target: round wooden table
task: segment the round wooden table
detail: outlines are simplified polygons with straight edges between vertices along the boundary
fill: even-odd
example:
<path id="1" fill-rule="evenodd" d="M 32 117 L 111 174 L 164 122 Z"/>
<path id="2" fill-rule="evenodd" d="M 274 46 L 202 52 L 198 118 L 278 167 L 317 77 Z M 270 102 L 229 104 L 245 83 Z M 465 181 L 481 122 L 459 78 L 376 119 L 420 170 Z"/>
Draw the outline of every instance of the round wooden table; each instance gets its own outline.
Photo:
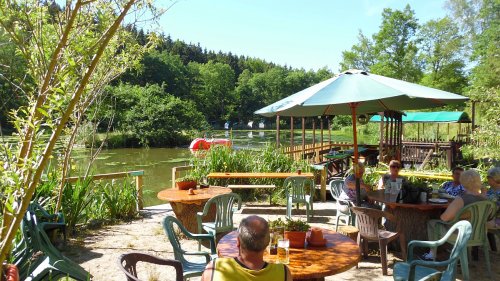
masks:
<path id="1" fill-rule="evenodd" d="M 303 249 L 290 248 L 289 253 L 290 262 L 288 265 L 294 280 L 324 280 L 324 277 L 343 272 L 355 266 L 360 260 L 360 251 L 356 242 L 345 236 L 330 230 L 322 229 L 324 237 L 327 241 L 326 247 L 307 247 Z M 223 237 L 219 242 L 217 246 L 217 252 L 219 257 L 237 257 L 240 251 L 236 246 L 237 231 L 232 231 Z M 277 255 L 269 255 L 268 249 L 264 255 L 264 260 L 269 263 L 273 263 L 277 260 Z"/>
<path id="2" fill-rule="evenodd" d="M 420 202 L 412 204 L 408 203 L 399 203 L 395 202 L 395 198 L 389 195 L 384 193 L 384 190 L 377 190 L 367 193 L 368 199 L 382 203 L 386 206 L 385 211 L 394 214 L 400 221 L 402 230 L 404 233 L 407 241 L 416 240 L 428 240 L 427 229 L 427 222 L 431 219 L 438 219 L 441 213 L 446 209 L 449 204 L 449 200 L 447 203 L 441 203 Z M 387 222 L 386 229 L 393 231 L 395 230 L 395 225 L 388 221 Z"/>
<path id="3" fill-rule="evenodd" d="M 165 200 L 169 201 L 175 215 L 186 228 L 186 229 L 192 233 L 198 233 L 198 229 L 196 215 L 197 212 L 202 212 L 205 204 L 209 199 L 217 195 L 231 193 L 231 189 L 222 187 L 212 186 L 208 188 L 194 190 L 195 195 L 189 195 L 188 190 L 168 189 L 160 191 L 156 196 L 161 200 Z M 208 215 L 203 218 L 204 222 L 214 221 L 215 217 L 215 205 L 213 205 L 213 210 L 211 209 Z"/>

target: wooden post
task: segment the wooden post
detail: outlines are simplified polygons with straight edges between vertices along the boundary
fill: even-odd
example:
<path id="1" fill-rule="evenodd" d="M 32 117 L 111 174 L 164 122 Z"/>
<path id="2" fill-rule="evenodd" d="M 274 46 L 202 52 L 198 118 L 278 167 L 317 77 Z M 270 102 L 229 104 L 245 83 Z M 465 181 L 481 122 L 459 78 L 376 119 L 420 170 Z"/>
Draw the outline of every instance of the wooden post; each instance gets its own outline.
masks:
<path id="1" fill-rule="evenodd" d="M 137 208 L 138 210 L 142 210 L 144 208 L 143 199 L 143 179 L 144 171 L 142 170 L 140 171 L 135 171 L 129 172 L 130 177 L 131 176 L 135 176 L 135 180 L 137 193 Z"/>
<path id="2" fill-rule="evenodd" d="M 323 149 L 324 140 L 323 135 L 324 126 L 323 125 L 323 117 L 320 117 L 320 123 L 321 135 L 320 139 L 321 143 L 321 149 Z"/>
<path id="3" fill-rule="evenodd" d="M 476 120 L 475 122 L 476 117 L 476 113 L 475 115 L 476 109 L 476 101 L 472 101 L 472 109 L 471 107 L 472 113 L 471 122 L 472 130 L 476 129 L 475 128 L 475 126 Z"/>
<path id="4" fill-rule="evenodd" d="M 280 146 L 280 117 L 278 114 L 276 117 L 276 148 L 279 148 Z"/>
<path id="5" fill-rule="evenodd" d="M 290 117 L 290 147 L 291 151 L 295 151 L 294 144 L 294 126 L 293 117 Z M 295 159 L 295 152 L 292 152 L 292 158 Z"/>
<path id="6" fill-rule="evenodd" d="M 143 208 L 143 177 L 144 176 L 140 175 L 136 177 L 136 181 L 137 197 L 137 206 L 138 210 L 142 210 Z"/>
<path id="7" fill-rule="evenodd" d="M 383 163 L 384 147 L 383 149 L 384 135 L 384 119 L 385 117 L 383 112 L 382 112 L 378 114 L 381 116 L 381 120 L 379 126 L 380 133 L 379 148 L 379 162 L 382 163 Z"/>
<path id="8" fill-rule="evenodd" d="M 321 198 L 322 202 L 326 202 L 326 185 L 327 173 L 326 168 L 327 170 L 327 165 L 324 165 L 322 170 L 321 171 L 321 190 L 320 195 L 321 193 Z"/>
<path id="9" fill-rule="evenodd" d="M 316 127 L 315 122 L 316 124 L 314 116 L 312 119 L 311 117 L 312 121 L 313 138 L 312 141 L 313 147 L 316 148 L 315 135 Z"/>
<path id="10" fill-rule="evenodd" d="M 326 119 L 328 120 L 328 124 L 329 140 L 329 148 L 331 148 L 332 141 L 331 134 L 331 125 L 330 118 Z"/>
<path id="11" fill-rule="evenodd" d="M 175 189 L 175 185 L 176 179 L 177 179 L 179 175 L 177 171 L 177 167 L 173 167 L 172 170 L 172 188 Z"/>
<path id="12" fill-rule="evenodd" d="M 305 117 L 302 117 L 302 154 L 306 153 L 305 152 Z"/>

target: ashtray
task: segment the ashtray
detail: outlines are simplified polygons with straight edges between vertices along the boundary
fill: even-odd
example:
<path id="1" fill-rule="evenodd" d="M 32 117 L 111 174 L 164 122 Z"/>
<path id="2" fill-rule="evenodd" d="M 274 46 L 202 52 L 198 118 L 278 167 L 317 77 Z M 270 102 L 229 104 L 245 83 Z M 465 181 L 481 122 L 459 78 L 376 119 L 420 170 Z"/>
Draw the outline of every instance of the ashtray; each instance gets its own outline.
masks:
<path id="1" fill-rule="evenodd" d="M 207 188 L 209 187 L 209 184 L 200 184 L 200 189 Z"/>
<path id="2" fill-rule="evenodd" d="M 307 241 L 307 242 L 309 246 L 318 247 L 322 247 L 326 246 L 327 242 L 327 240 L 323 238 L 323 239 L 316 241 L 315 239 L 314 241 L 308 238 Z"/>

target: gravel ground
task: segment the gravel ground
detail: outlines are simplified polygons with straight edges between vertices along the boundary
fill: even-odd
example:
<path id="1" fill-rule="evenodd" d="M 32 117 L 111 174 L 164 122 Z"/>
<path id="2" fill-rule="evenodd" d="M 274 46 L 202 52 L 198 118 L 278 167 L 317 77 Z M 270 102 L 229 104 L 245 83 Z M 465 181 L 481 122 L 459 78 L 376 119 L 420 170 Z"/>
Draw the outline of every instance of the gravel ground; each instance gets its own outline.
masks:
<path id="1" fill-rule="evenodd" d="M 167 204 L 147 208 L 141 212 L 143 218 L 131 222 L 106 227 L 83 234 L 79 237 L 70 239 L 64 254 L 75 261 L 91 273 L 97 281 L 104 280 L 109 281 L 126 279 L 118 265 L 118 258 L 121 254 L 133 251 L 143 252 L 166 258 L 174 258 L 172 249 L 161 225 L 161 220 L 167 215 L 173 215 L 171 207 Z M 328 277 L 324 280 L 393 280 L 392 269 L 394 262 L 401 260 L 390 252 L 388 256 L 389 264 L 389 276 L 383 276 L 379 257 L 375 249 L 368 258 L 361 261 L 358 268 L 354 267 L 343 273 Z M 286 206 L 272 206 L 255 203 L 246 203 L 234 217 L 235 225 L 239 224 L 240 220 L 245 216 L 256 214 L 268 219 L 272 219 L 285 216 Z M 331 229 L 335 229 L 335 206 L 333 202 L 320 203 L 314 202 L 315 216 L 312 220 L 311 225 Z M 139 276 L 142 280 L 152 281 L 157 280 L 174 280 L 172 271 L 163 267 L 145 265 L 138 268 Z M 484 255 L 480 249 L 479 261 L 470 261 L 471 280 L 489 280 L 486 269 L 483 263 Z M 495 280 L 500 280 L 500 268 L 498 264 L 499 252 L 491 252 L 490 259 L 494 274 Z M 183 246 L 192 250 L 197 250 L 197 242 L 185 240 Z M 305 210 L 300 210 L 298 216 L 305 219 Z M 192 278 L 189 280 L 200 280 L 200 278 Z M 462 280 L 460 273 L 457 280 Z M 298 212 L 294 209 L 294 215 Z"/>

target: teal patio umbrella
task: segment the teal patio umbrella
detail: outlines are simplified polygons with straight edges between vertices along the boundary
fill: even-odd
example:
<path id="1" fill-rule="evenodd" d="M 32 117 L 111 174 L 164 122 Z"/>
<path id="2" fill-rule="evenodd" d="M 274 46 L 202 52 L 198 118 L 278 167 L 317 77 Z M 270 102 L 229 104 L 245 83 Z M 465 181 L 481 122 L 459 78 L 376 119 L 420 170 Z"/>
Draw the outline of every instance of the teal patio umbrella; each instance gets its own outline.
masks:
<path id="1" fill-rule="evenodd" d="M 358 163 L 358 151 L 356 129 L 356 115 L 380 112 L 387 110 L 393 110 L 398 111 L 438 107 L 450 104 L 461 103 L 469 99 L 467 97 L 436 89 L 374 74 L 358 70 L 349 70 L 294 94 L 254 112 L 265 117 L 281 116 L 307 117 L 329 115 L 351 115 L 353 124 L 354 163 Z M 360 203 L 359 179 L 356 174 L 357 205 Z"/>

